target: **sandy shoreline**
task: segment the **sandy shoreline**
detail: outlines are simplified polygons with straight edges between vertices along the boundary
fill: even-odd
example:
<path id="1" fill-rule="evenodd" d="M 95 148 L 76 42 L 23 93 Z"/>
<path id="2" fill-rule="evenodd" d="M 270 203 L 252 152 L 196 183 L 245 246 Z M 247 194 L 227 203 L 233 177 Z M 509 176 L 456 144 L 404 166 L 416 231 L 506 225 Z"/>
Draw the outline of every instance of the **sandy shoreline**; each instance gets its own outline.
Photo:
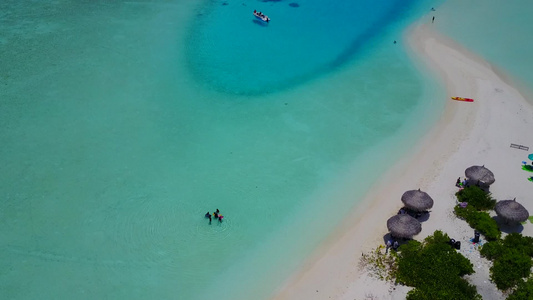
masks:
<path id="1" fill-rule="evenodd" d="M 409 30 L 406 37 L 415 57 L 423 62 L 443 83 L 449 96 L 461 96 L 475 98 L 475 103 L 454 102 L 448 99 L 438 99 L 447 103 L 438 123 L 413 150 L 410 156 L 400 161 L 373 186 L 370 193 L 357 209 L 365 212 L 360 217 L 345 221 L 338 232 L 334 233 L 312 259 L 277 292 L 274 299 L 365 299 L 372 295 L 378 299 L 404 299 L 409 287 L 394 287 L 371 278 L 358 270 L 357 265 L 362 252 L 368 251 L 383 243 L 383 238 L 387 231 L 385 224 L 387 219 L 396 213 L 401 204 L 400 197 L 407 190 L 419 188 L 429 193 L 435 201 L 429 220 L 422 223 L 422 233 L 415 237 L 419 241 L 439 228 L 463 244 L 461 252 L 473 262 L 476 273 L 470 276 L 470 281 L 475 284 L 483 298 L 498 299 L 504 298 L 489 281 L 489 265 L 467 241 L 473 236 L 473 230 L 464 222 L 453 217 L 452 210 L 455 203 L 455 181 L 459 176 L 464 177 L 464 170 L 471 165 L 485 165 L 494 172 L 497 182 L 490 188 L 494 198 L 502 200 L 515 198 L 533 213 L 533 203 L 527 202 L 533 183 L 526 180 L 530 174 L 520 169 L 521 164 L 533 150 L 533 136 L 527 133 L 533 128 L 533 108 L 516 89 L 499 76 L 493 69 L 491 65 L 435 31 L 427 24 L 419 24 Z M 527 151 L 510 148 L 511 143 L 532 147 Z M 523 234 L 532 235 L 533 225 L 529 223 L 523 227 Z"/>

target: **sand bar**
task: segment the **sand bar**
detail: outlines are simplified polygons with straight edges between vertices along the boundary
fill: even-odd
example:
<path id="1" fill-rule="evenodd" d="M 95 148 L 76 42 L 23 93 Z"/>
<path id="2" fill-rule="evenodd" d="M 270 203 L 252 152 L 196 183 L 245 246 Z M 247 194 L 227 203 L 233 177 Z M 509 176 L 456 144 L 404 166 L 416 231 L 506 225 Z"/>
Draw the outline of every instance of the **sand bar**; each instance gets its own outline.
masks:
<path id="1" fill-rule="evenodd" d="M 533 213 L 533 206 L 530 197 L 533 184 L 526 179 L 533 174 L 521 170 L 521 164 L 533 150 L 533 135 L 527 134 L 533 130 L 533 108 L 530 102 L 488 63 L 432 29 L 430 24 L 419 24 L 410 29 L 406 35 L 405 41 L 411 48 L 414 58 L 422 61 L 444 85 L 447 91 L 446 106 L 437 124 L 412 151 L 410 156 L 405 158 L 392 167 L 372 189 L 359 208 L 359 217 L 346 220 L 300 271 L 295 274 L 275 295 L 273 299 L 369 299 L 371 295 L 379 299 L 404 299 L 409 288 L 400 286 L 396 287 L 374 279 L 359 271 L 357 265 L 362 252 L 370 250 L 383 243 L 383 237 L 387 233 L 386 220 L 401 207 L 401 195 L 407 190 L 419 188 L 429 193 L 435 201 L 430 218 L 422 224 L 422 232 L 416 237 L 419 241 L 439 228 L 463 243 L 461 252 L 473 262 L 476 273 L 470 276 L 469 280 L 476 285 L 483 298 L 505 299 L 489 281 L 489 262 L 479 257 L 478 252 L 467 242 L 473 235 L 473 230 L 463 221 L 456 219 L 451 212 L 455 203 L 455 181 L 459 176 L 464 177 L 464 170 L 471 165 L 484 165 L 494 172 L 497 181 L 490 187 L 494 198 L 502 200 L 515 198 Z M 462 96 L 476 99 L 473 103 L 451 101 L 450 96 Z M 533 225 L 529 223 L 523 226 L 522 234 L 533 235 Z M 509 144 L 518 144 L 530 147 L 530 152 L 512 148 Z"/>

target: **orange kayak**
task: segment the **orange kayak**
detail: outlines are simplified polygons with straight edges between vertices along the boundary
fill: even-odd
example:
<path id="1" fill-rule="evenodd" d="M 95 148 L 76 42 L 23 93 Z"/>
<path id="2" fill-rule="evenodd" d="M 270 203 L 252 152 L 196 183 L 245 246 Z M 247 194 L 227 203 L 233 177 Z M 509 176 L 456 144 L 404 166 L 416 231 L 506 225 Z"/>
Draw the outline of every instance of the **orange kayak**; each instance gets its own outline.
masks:
<path id="1" fill-rule="evenodd" d="M 456 97 L 451 97 L 451 99 L 459 101 L 472 102 L 475 100 L 470 98 Z"/>

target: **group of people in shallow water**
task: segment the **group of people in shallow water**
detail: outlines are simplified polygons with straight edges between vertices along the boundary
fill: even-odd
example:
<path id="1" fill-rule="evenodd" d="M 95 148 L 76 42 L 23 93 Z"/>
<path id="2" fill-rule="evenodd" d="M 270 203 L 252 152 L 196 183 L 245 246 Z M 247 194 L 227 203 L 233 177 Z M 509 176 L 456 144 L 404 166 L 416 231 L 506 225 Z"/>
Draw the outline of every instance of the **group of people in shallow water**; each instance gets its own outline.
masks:
<path id="1" fill-rule="evenodd" d="M 222 222 L 223 217 L 224 218 L 220 213 L 219 209 L 215 209 L 217 210 L 211 215 L 210 211 L 205 214 L 205 217 L 209 219 L 209 220 L 210 225 L 212 221 L 212 217 L 219 220 L 219 222 Z"/>

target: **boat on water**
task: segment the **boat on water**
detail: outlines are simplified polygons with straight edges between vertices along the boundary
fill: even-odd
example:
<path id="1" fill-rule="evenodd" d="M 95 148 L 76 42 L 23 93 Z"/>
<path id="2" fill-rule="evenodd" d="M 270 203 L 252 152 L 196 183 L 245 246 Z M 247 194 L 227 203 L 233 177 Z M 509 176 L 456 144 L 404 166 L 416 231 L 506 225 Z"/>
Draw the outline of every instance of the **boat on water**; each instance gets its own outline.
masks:
<path id="1" fill-rule="evenodd" d="M 261 12 L 257 12 L 255 9 L 253 13 L 254 15 L 254 16 L 258 18 L 264 22 L 269 22 L 270 20 L 270 18 L 262 13 Z"/>
<path id="2" fill-rule="evenodd" d="M 451 97 L 451 99 L 458 101 L 472 102 L 475 100 L 471 98 L 455 97 Z"/>

